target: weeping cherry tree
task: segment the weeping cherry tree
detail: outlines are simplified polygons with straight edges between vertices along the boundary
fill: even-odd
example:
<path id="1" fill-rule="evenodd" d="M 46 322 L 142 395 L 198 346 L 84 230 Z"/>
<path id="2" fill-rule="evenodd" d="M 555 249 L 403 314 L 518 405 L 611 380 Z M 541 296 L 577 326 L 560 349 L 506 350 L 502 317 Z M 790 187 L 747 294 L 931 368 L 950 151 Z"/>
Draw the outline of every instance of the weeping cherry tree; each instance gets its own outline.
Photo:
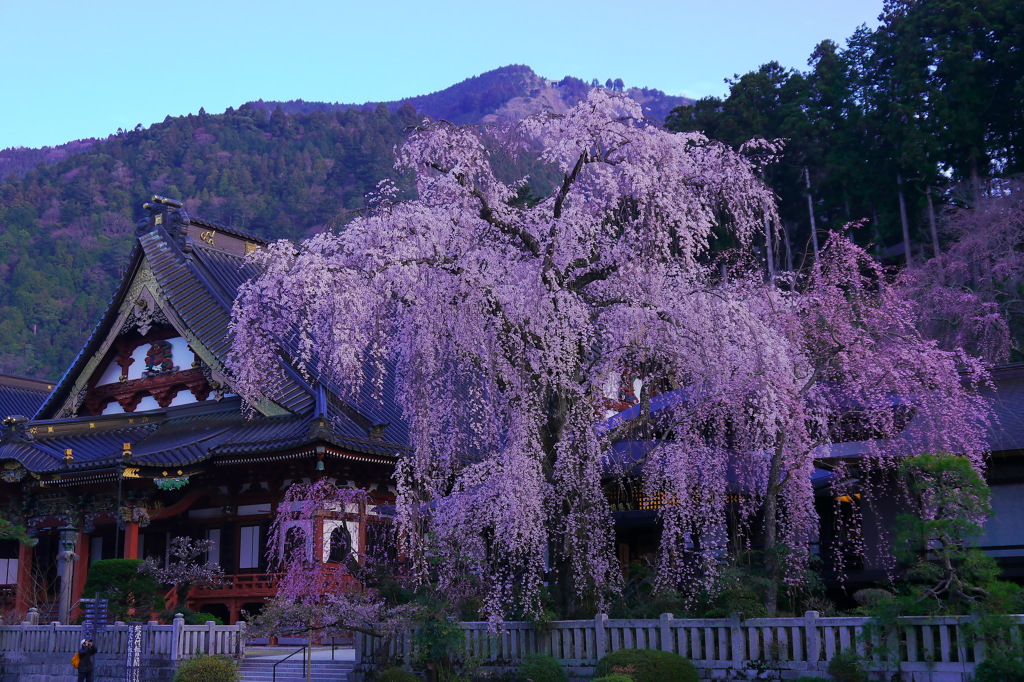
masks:
<path id="1" fill-rule="evenodd" d="M 491 618 L 538 610 L 542 585 L 549 585 L 566 613 L 615 591 L 621 582 L 606 486 L 618 476 L 641 471 L 646 493 L 662 493 L 659 581 L 663 588 L 696 590 L 709 585 L 725 553 L 729 489 L 742 490 L 739 515 L 749 523 L 760 513 L 765 544 L 792 548 L 790 566 L 768 566 L 773 576 L 797 579 L 817 530 L 810 476 L 815 460 L 843 435 L 837 425 L 855 411 L 863 432 L 905 437 L 878 458 L 921 447 L 968 454 L 980 468 L 985 408 L 973 392 L 982 370 L 957 351 L 939 351 L 915 333 L 910 302 L 899 299 L 867 257 L 841 235 L 831 241 L 815 271 L 784 286 L 766 281 L 754 258 L 762 226 L 776 219 L 773 196 L 749 158 L 697 133 L 671 134 L 645 121 L 637 103 L 600 89 L 564 115 L 537 115 L 503 131 L 427 122 L 411 133 L 397 155 L 399 168 L 415 174 L 417 198 L 399 203 L 385 187 L 372 210 L 338 234 L 321 234 L 297 246 L 281 241 L 257 253 L 265 274 L 242 288 L 234 310 L 233 386 L 252 404 L 272 395 L 283 345 L 299 350 L 298 368 L 329 381 L 343 395 L 363 385 L 368 365 L 378 381 L 395 371 L 400 405 L 410 425 L 412 452 L 397 468 L 399 538 L 413 578 L 457 593 L 469 573 L 483 581 L 483 608 Z M 539 155 L 562 179 L 539 201 L 521 201 L 522 180 L 508 183 L 492 165 L 492 149 Z M 605 422 L 601 405 L 625 371 L 643 378 L 635 409 Z M 626 464 L 613 454 L 612 446 L 623 439 L 645 443 L 643 460 Z M 893 404 L 913 405 L 915 427 L 909 435 Z M 720 258 L 726 244 L 737 246 L 734 257 Z"/>

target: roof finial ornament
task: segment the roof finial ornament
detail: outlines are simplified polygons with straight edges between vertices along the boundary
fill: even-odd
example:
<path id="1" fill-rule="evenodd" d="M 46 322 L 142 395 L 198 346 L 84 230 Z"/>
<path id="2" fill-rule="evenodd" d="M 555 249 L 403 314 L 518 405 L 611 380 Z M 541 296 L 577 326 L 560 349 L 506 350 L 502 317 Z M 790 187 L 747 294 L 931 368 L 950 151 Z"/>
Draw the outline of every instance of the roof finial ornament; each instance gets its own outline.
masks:
<path id="1" fill-rule="evenodd" d="M 175 233 L 182 232 L 185 227 L 190 224 L 191 219 L 189 215 L 184 209 L 184 202 L 159 195 L 152 195 L 151 200 L 143 204 L 143 209 L 149 212 L 150 216 L 137 223 L 136 232 L 139 236 L 147 232 L 153 227 L 163 224 L 169 232 Z"/>
<path id="2" fill-rule="evenodd" d="M 173 208 L 183 209 L 184 203 L 178 200 L 171 199 L 163 196 L 154 194 L 151 198 L 151 201 Z"/>

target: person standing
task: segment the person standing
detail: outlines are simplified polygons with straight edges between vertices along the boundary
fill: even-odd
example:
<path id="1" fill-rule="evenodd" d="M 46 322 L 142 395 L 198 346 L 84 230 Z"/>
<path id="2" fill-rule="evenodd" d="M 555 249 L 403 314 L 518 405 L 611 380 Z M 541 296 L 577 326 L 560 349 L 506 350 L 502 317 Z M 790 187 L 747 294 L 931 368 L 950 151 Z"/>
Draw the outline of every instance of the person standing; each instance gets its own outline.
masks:
<path id="1" fill-rule="evenodd" d="M 97 652 L 92 638 L 85 638 L 81 642 L 79 651 L 78 682 L 93 682 L 94 664 L 93 658 Z"/>

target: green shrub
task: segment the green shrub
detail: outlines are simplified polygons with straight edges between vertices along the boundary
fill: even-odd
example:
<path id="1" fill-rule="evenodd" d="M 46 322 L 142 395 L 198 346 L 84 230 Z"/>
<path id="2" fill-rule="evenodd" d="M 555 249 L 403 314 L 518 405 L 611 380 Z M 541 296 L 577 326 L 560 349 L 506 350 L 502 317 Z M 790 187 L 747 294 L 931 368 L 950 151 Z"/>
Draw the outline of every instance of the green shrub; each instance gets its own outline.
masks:
<path id="1" fill-rule="evenodd" d="M 465 651 L 465 633 L 454 621 L 432 617 L 424 621 L 414 637 L 415 649 L 414 668 L 428 670 L 434 677 L 443 677 L 451 673 L 454 669 L 456 659 Z"/>
<path id="2" fill-rule="evenodd" d="M 191 625 L 205 625 L 208 621 L 212 621 L 219 626 L 224 624 L 222 619 L 214 614 L 206 612 L 197 612 L 185 614 L 185 623 Z"/>
<path id="3" fill-rule="evenodd" d="M 1008 656 L 997 656 L 983 661 L 977 665 L 974 677 L 974 682 L 1024 682 L 1024 659 Z"/>
<path id="4" fill-rule="evenodd" d="M 623 674 L 617 673 L 613 673 L 602 677 L 593 679 L 592 682 L 634 682 L 633 678 Z"/>
<path id="5" fill-rule="evenodd" d="M 108 599 L 108 613 L 111 619 L 120 620 L 147 620 L 151 612 L 163 609 L 163 596 L 159 593 L 163 587 L 152 578 L 138 573 L 138 568 L 142 561 L 137 559 L 106 559 L 97 561 L 90 565 L 83 593 L 85 597 L 92 598 L 98 593 L 100 597 Z M 134 609 L 134 615 L 129 614 Z"/>
<path id="6" fill-rule="evenodd" d="M 174 682 L 239 682 L 240 678 L 239 668 L 236 662 L 229 657 L 218 655 L 201 655 L 186 661 L 180 665 L 173 678 Z"/>
<path id="7" fill-rule="evenodd" d="M 532 682 L 567 682 L 568 677 L 566 671 L 558 661 L 549 655 L 539 654 L 530 654 L 523 657 L 517 669 L 517 677 L 521 680 L 532 680 Z"/>
<path id="8" fill-rule="evenodd" d="M 696 667 L 687 659 L 671 652 L 639 649 L 624 649 L 606 655 L 599 661 L 595 671 L 595 677 L 604 677 L 614 673 L 626 675 L 636 682 L 696 682 L 698 678 Z"/>
<path id="9" fill-rule="evenodd" d="M 863 665 L 861 657 L 854 648 L 847 648 L 838 653 L 829 661 L 827 670 L 836 682 L 866 682 L 868 677 Z"/>
<path id="10" fill-rule="evenodd" d="M 419 682 L 419 677 L 414 673 L 396 667 L 392 667 L 376 672 L 375 679 L 376 682 Z"/>

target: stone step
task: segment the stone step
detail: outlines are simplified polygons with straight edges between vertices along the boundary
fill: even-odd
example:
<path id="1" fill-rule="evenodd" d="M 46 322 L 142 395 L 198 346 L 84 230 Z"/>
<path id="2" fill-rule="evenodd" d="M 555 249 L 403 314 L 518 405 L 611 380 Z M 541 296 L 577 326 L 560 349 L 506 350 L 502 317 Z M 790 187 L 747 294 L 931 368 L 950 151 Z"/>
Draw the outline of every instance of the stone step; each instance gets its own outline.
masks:
<path id="1" fill-rule="evenodd" d="M 331 675 L 346 674 L 354 668 L 348 667 L 320 668 L 313 667 L 311 671 L 311 675 Z M 251 668 L 241 667 L 242 673 L 257 675 L 264 674 L 271 675 L 274 669 L 270 667 L 262 668 Z M 305 673 L 305 668 L 292 668 L 278 667 L 277 670 L 278 675 L 287 674 Z"/>
<path id="2" fill-rule="evenodd" d="M 243 682 L 291 682 L 299 682 L 307 679 L 306 666 L 301 662 L 286 661 L 277 665 L 275 678 L 274 660 L 247 659 L 242 663 L 240 671 Z M 308 677 L 311 682 L 337 682 L 347 680 L 350 672 L 354 669 L 354 663 L 350 661 L 319 661 L 313 660 Z"/>
<path id="3" fill-rule="evenodd" d="M 278 670 L 278 676 L 274 677 L 273 673 L 262 672 L 254 673 L 250 671 L 242 671 L 242 679 L 246 682 L 273 682 L 273 680 L 280 682 L 288 682 L 292 680 L 305 680 L 306 676 L 305 672 L 300 670 L 292 671 L 288 671 Z M 347 680 L 348 676 L 351 671 L 346 670 L 344 671 L 334 671 L 330 673 L 313 673 L 308 678 L 317 682 L 337 682 L 340 680 Z"/>
<path id="4" fill-rule="evenodd" d="M 340 670 L 327 673 L 313 673 L 308 677 L 313 680 L 339 680 L 346 679 L 351 671 L 347 670 Z M 246 680 L 273 680 L 273 673 L 260 671 L 255 673 L 251 671 L 244 671 L 242 673 L 242 678 Z M 278 670 L 278 679 L 283 680 L 306 679 L 305 671 L 297 670 L 288 671 L 282 670 Z"/>
<path id="5" fill-rule="evenodd" d="M 311 667 L 314 671 L 319 670 L 352 669 L 355 663 L 347 661 L 330 663 L 332 662 L 314 661 Z M 241 669 L 270 669 L 274 668 L 273 662 L 251 662 L 248 659 L 241 664 Z M 276 666 L 278 670 L 287 669 L 305 669 L 304 665 L 300 663 L 282 663 Z"/>

